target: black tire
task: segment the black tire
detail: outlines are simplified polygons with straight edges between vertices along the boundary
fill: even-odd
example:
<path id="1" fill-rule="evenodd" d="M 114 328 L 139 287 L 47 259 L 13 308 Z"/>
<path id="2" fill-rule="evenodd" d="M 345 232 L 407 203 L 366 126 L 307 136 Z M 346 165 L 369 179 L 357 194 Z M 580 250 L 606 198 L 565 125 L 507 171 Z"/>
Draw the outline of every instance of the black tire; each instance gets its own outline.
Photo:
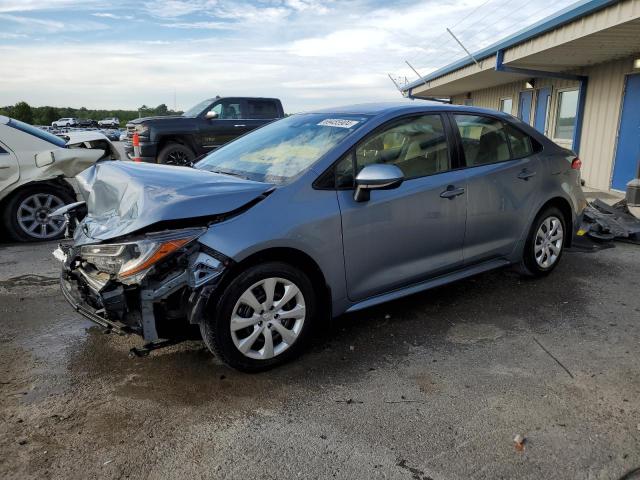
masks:
<path id="1" fill-rule="evenodd" d="M 171 142 L 163 147 L 159 153 L 157 159 L 157 163 L 163 164 L 183 166 L 188 165 L 195 159 L 195 153 L 188 147 L 182 144 Z"/>
<path id="2" fill-rule="evenodd" d="M 209 305 L 208 316 L 199 327 L 204 341 L 210 351 L 226 364 L 238 370 L 249 373 L 265 371 L 287 362 L 300 355 L 306 347 L 317 322 L 317 300 L 312 283 L 307 275 L 300 270 L 288 264 L 280 262 L 270 262 L 250 267 L 235 277 L 226 287 L 216 301 Z M 285 350 L 270 359 L 255 359 L 244 355 L 235 345 L 231 333 L 231 319 L 234 308 L 240 297 L 253 285 L 261 280 L 274 277 L 285 279 L 295 284 L 303 296 L 306 310 L 302 327 L 295 341 Z"/>
<path id="3" fill-rule="evenodd" d="M 542 277 L 547 275 L 553 271 L 559 263 L 563 254 L 567 239 L 567 235 L 571 233 L 567 230 L 565 217 L 557 207 L 548 207 L 539 213 L 536 217 L 529 232 L 525 245 L 521 262 L 517 267 L 518 271 L 525 276 L 534 277 Z M 540 265 L 536 259 L 535 253 L 537 233 L 544 222 L 553 217 L 559 219 L 563 233 L 561 247 L 556 259 L 547 267 Z"/>
<path id="4" fill-rule="evenodd" d="M 46 238 L 39 238 L 28 234 L 20 225 L 18 221 L 18 210 L 23 201 L 34 194 L 48 194 L 53 195 L 63 202 L 64 205 L 77 201 L 75 197 L 68 191 L 63 188 L 48 184 L 35 185 L 22 189 L 10 196 L 4 205 L 3 220 L 4 225 L 11 239 L 22 242 L 29 242 L 53 240 L 64 237 L 64 228 L 59 234 Z"/>

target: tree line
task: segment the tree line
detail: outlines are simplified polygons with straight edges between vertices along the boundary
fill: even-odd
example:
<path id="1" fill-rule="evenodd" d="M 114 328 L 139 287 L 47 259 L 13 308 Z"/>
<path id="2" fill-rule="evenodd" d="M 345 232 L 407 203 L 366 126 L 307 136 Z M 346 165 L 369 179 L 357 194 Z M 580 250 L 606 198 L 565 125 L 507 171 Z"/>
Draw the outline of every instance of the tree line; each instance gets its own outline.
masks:
<path id="1" fill-rule="evenodd" d="M 12 106 L 8 106 L 0 107 L 0 115 L 7 116 L 34 125 L 42 125 L 49 126 L 52 122 L 62 118 L 80 118 L 96 120 L 97 121 L 109 117 L 117 117 L 120 121 L 120 125 L 123 126 L 129 121 L 138 117 L 174 115 L 181 114 L 183 111 L 174 111 L 169 109 L 165 104 L 161 104 L 154 108 L 143 105 L 137 110 L 106 110 L 81 108 L 61 107 L 44 106 L 40 107 L 32 107 L 27 102 L 21 101 Z"/>

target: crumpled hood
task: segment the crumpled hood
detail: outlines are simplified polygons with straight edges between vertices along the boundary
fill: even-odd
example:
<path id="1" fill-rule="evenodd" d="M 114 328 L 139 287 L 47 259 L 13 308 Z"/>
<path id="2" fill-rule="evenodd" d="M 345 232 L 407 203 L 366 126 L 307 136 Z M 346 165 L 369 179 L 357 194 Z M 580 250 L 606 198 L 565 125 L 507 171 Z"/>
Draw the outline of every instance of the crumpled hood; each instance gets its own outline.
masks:
<path id="1" fill-rule="evenodd" d="M 160 222 L 220 215 L 239 209 L 259 197 L 273 186 L 265 183 L 251 181 L 225 175 L 183 167 L 122 161 L 118 162 L 101 162 L 86 170 L 76 177 L 82 194 L 87 204 L 88 213 L 78 230 L 91 240 L 105 240 L 132 233 Z"/>

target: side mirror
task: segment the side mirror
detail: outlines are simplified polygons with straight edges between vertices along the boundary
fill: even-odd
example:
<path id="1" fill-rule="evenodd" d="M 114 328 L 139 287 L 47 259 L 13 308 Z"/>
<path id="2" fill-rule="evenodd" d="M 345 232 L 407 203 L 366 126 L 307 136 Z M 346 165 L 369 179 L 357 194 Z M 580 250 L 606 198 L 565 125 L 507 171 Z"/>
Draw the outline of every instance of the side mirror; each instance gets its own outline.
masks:
<path id="1" fill-rule="evenodd" d="M 206 119 L 215 119 L 219 117 L 218 113 L 212 110 L 206 113 L 205 116 Z"/>
<path id="2" fill-rule="evenodd" d="M 55 159 L 53 151 L 45 151 L 35 154 L 35 160 L 36 166 L 41 168 L 54 163 Z"/>
<path id="3" fill-rule="evenodd" d="M 394 189 L 401 185 L 404 180 L 404 174 L 397 166 L 389 164 L 373 164 L 365 167 L 360 171 L 355 180 L 356 188 L 354 198 L 355 202 L 362 202 L 370 200 L 370 190 L 383 190 Z"/>

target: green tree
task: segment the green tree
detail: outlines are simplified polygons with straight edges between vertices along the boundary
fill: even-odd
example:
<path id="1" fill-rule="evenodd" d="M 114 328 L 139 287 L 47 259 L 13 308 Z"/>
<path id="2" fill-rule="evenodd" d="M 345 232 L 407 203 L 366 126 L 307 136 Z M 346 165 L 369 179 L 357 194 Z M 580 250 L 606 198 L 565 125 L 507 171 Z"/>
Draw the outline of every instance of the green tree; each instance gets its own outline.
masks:
<path id="1" fill-rule="evenodd" d="M 45 106 L 41 114 L 40 120 L 43 125 L 51 125 L 52 122 L 60 118 L 58 110 L 55 107 Z"/>
<path id="2" fill-rule="evenodd" d="M 155 109 L 155 114 L 161 116 L 167 115 L 169 114 L 169 110 L 166 104 L 163 103 L 163 104 L 158 105 Z"/>
<path id="3" fill-rule="evenodd" d="M 30 124 L 33 123 L 33 113 L 31 108 L 29 104 L 23 101 L 16 103 L 13 109 L 13 118 Z"/>

